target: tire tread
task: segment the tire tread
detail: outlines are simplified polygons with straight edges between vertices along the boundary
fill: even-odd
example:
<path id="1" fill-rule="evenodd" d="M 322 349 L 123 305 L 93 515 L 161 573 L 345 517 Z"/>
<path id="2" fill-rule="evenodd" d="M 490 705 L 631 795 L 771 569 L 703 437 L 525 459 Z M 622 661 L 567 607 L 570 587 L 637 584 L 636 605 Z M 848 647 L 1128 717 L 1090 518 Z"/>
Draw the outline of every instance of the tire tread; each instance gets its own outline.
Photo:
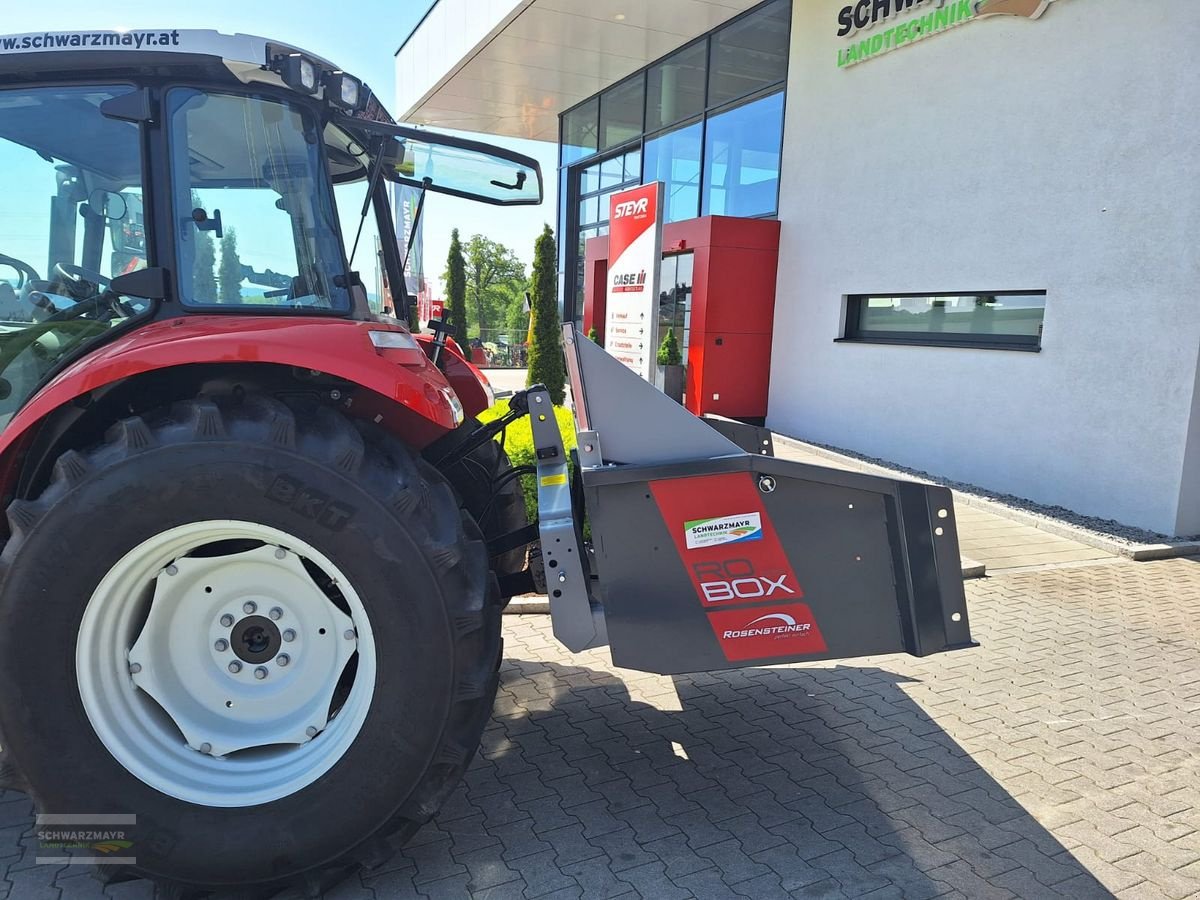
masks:
<path id="1" fill-rule="evenodd" d="M 90 473 L 156 446 L 223 439 L 253 444 L 272 444 L 299 451 L 362 483 L 417 540 L 427 561 L 439 572 L 456 653 L 450 710 L 425 778 L 397 808 L 391 818 L 346 853 L 291 876 L 253 889 L 309 892 L 328 888 L 330 876 L 339 878 L 358 865 L 380 864 L 382 852 L 389 855 L 439 810 L 472 761 L 491 711 L 497 684 L 495 672 L 500 650 L 500 601 L 495 579 L 488 569 L 486 547 L 473 520 L 461 512 L 453 490 L 442 475 L 397 439 L 363 422 L 353 423 L 338 411 L 323 406 L 299 415 L 283 402 L 260 394 L 239 398 L 203 398 L 175 403 L 166 414 L 155 418 L 129 417 L 111 426 L 104 443 L 85 451 L 67 450 L 57 461 L 49 484 L 37 500 L 14 500 L 6 510 L 12 535 L 0 556 L 0 577 L 42 515 Z M 0 787 L 27 791 L 27 785 L 6 753 L 0 736 Z M 160 891 L 188 896 L 205 889 L 153 877 Z M 143 876 L 136 868 L 119 874 Z"/>

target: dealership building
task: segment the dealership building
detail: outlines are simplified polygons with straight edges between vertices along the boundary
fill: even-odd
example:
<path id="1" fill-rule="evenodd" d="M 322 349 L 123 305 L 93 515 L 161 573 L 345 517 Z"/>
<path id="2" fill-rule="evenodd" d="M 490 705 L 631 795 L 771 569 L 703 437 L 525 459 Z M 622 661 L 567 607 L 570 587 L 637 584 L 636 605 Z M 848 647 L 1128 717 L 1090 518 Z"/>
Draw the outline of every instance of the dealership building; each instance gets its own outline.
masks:
<path id="1" fill-rule="evenodd" d="M 396 54 L 398 113 L 409 122 L 558 143 L 561 300 L 566 318 L 601 326 L 610 196 L 633 185 L 662 182 L 664 219 L 660 295 L 687 351 L 689 406 L 765 421 L 778 432 L 875 456 L 941 476 L 1169 535 L 1200 534 L 1200 75 L 1195 59 L 1200 21 L 1185 4 L 1161 0 L 658 0 L 438 0 Z"/>

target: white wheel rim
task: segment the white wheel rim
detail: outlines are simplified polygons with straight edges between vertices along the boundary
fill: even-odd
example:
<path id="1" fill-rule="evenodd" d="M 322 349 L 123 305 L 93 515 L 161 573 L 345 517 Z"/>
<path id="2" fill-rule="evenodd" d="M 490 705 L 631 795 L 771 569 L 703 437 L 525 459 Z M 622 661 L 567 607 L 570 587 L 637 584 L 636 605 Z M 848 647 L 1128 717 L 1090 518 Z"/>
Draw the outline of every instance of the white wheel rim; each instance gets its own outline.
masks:
<path id="1" fill-rule="evenodd" d="M 76 651 L 78 685 L 85 711 L 101 742 L 125 769 L 149 786 L 179 799 L 211 807 L 244 807 L 270 802 L 298 792 L 329 770 L 350 748 L 368 714 L 377 677 L 374 639 L 364 607 L 349 580 L 318 550 L 285 532 L 259 524 L 224 520 L 192 523 L 164 531 L 133 548 L 112 567 L 94 591 L 82 618 Z M 330 580 L 345 602 L 341 610 L 303 564 L 305 560 Z M 226 541 L 260 542 L 252 549 L 211 546 Z"/>

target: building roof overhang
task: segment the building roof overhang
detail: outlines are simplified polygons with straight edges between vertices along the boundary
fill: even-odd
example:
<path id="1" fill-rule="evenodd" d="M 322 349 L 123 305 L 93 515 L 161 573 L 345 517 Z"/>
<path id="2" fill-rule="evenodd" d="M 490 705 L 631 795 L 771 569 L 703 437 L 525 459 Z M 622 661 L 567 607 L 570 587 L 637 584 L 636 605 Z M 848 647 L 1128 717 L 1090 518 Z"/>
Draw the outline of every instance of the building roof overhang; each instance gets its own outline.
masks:
<path id="1" fill-rule="evenodd" d="M 557 140 L 559 113 L 755 5 L 761 0 L 451 0 L 438 0 L 396 54 L 397 108 L 399 120 L 496 135 L 550 141 Z"/>

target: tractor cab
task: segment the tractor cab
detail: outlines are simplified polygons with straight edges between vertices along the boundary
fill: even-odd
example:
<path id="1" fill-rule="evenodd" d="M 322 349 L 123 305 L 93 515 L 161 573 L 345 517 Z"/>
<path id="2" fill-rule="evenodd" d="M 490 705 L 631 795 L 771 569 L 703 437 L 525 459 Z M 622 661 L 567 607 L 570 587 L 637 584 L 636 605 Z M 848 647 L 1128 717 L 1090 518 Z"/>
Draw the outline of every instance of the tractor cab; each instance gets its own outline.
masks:
<path id="1" fill-rule="evenodd" d="M 380 267 L 386 283 L 403 291 L 401 252 L 391 230 L 388 184 L 402 184 L 503 205 L 541 202 L 542 184 L 537 162 L 502 149 L 394 125 L 366 85 L 322 59 L 263 39 L 203 32 L 20 35 L 0 42 L 0 274 L 0 426 L 67 363 L 141 322 L 187 313 L 367 318 L 384 307 L 384 298 L 369 295 L 354 266 Z M 360 246 L 363 220 L 370 215 L 380 236 L 377 246 Z M 408 306 L 397 296 L 388 305 L 404 313 Z"/>

